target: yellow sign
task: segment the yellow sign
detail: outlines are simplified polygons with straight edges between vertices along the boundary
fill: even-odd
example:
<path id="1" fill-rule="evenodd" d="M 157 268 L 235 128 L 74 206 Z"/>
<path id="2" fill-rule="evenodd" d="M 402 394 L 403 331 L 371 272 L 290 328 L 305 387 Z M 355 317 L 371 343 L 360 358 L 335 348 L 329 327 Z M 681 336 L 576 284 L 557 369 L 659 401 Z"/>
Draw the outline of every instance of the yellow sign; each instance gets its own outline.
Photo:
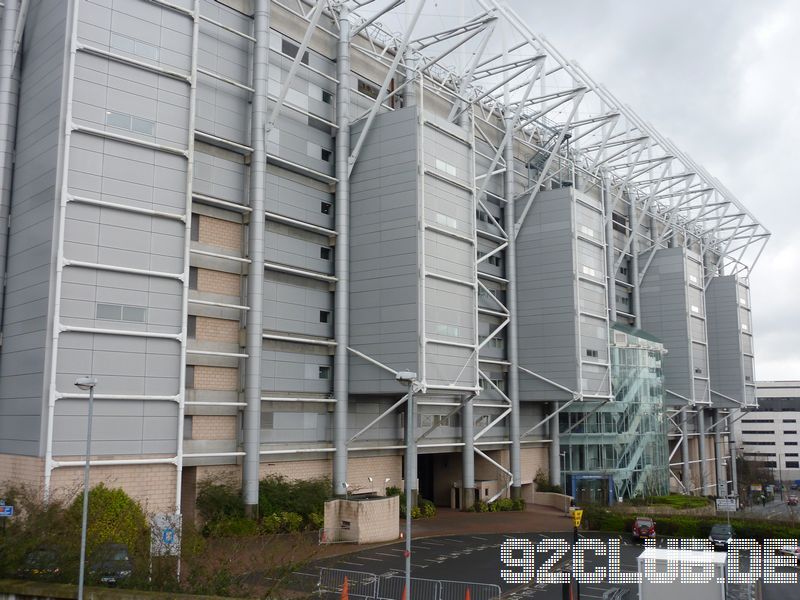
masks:
<path id="1" fill-rule="evenodd" d="M 581 509 L 575 509 L 572 513 L 573 518 L 575 527 L 579 527 L 581 523 L 582 517 L 584 511 Z"/>

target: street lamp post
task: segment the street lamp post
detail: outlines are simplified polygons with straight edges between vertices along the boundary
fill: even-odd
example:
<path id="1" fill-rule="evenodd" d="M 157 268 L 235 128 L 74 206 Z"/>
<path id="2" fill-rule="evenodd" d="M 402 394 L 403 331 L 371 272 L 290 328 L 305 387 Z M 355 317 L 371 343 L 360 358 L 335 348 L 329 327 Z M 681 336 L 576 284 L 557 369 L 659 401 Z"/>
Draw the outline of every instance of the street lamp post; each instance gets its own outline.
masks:
<path id="1" fill-rule="evenodd" d="M 414 403 L 414 385 L 416 381 L 417 373 L 408 371 L 401 371 L 396 374 L 397 381 L 408 386 L 408 393 L 406 407 L 406 438 L 405 461 L 405 500 L 406 512 L 405 535 L 405 588 L 406 592 L 404 596 L 407 599 L 411 598 L 411 553 L 412 513 L 412 479 L 415 475 L 415 470 L 412 466 L 412 461 L 416 463 L 416 449 Z"/>
<path id="2" fill-rule="evenodd" d="M 84 482 L 82 516 L 81 540 L 79 570 L 78 593 L 78 600 L 83 600 L 86 554 L 87 529 L 89 496 L 90 467 L 94 390 L 98 379 L 90 377 L 81 377 L 76 380 L 75 384 L 80 390 L 89 390 L 89 395 L 87 417 L 87 430 L 86 447 L 84 471 Z"/>

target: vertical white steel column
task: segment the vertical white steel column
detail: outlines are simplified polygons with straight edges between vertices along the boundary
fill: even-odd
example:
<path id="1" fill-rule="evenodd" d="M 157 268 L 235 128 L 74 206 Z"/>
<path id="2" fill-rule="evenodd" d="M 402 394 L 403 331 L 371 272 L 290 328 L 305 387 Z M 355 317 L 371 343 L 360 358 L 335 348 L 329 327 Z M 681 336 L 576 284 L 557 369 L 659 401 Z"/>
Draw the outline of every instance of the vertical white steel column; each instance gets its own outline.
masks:
<path id="1" fill-rule="evenodd" d="M 680 411 L 681 445 L 682 471 L 682 482 L 686 493 L 691 493 L 691 482 L 690 459 L 689 445 L 688 428 L 688 421 L 687 408 Z"/>
<path id="2" fill-rule="evenodd" d="M 609 310 L 609 319 L 611 326 L 617 321 L 616 292 L 615 250 L 613 227 L 613 216 L 614 200 L 607 177 L 602 175 L 600 184 L 605 214 L 606 261 L 607 267 L 607 294 Z"/>
<path id="3" fill-rule="evenodd" d="M 516 263 L 514 226 L 515 222 L 514 141 L 514 118 L 510 115 L 505 115 L 505 138 L 504 159 L 506 164 L 504 191 L 506 203 L 504 211 L 504 227 L 507 235 L 506 262 L 506 272 L 507 286 L 506 301 L 509 314 L 509 321 L 507 329 L 509 372 L 508 383 L 508 396 L 511 402 L 511 410 L 509 422 L 510 452 L 510 468 L 512 480 L 511 495 L 513 499 L 521 497 L 520 417 L 518 335 L 517 309 Z"/>
<path id="4" fill-rule="evenodd" d="M 178 412 L 176 442 L 176 512 L 180 515 L 182 500 L 183 447 L 184 441 L 184 424 L 186 389 L 186 362 L 188 342 L 188 310 L 189 280 L 191 256 L 191 220 L 193 196 L 195 131 L 198 70 L 198 55 L 200 16 L 199 0 L 194 0 L 191 14 L 192 24 L 189 100 L 188 107 L 187 161 L 185 182 L 184 257 L 182 284 L 182 310 L 180 349 L 180 366 L 178 392 Z"/>
<path id="5" fill-rule="evenodd" d="M 706 476 L 706 463 L 707 459 L 705 443 L 706 441 L 706 432 L 704 408 L 702 405 L 699 405 L 697 410 L 696 421 L 698 433 L 698 450 L 699 470 L 700 492 L 701 495 L 705 494 L 707 485 Z"/>
<path id="6" fill-rule="evenodd" d="M 725 449 L 722 440 L 722 429 L 723 423 L 720 416 L 721 412 L 718 408 L 713 411 L 713 419 L 716 424 L 714 428 L 715 452 L 715 461 L 717 488 L 716 495 L 724 497 L 727 497 L 727 479 L 723 463 L 725 455 Z"/>
<path id="7" fill-rule="evenodd" d="M 474 395 L 465 396 L 462 411 L 462 439 L 463 443 L 462 454 L 461 508 L 464 511 L 474 505 L 475 498 L 475 486 L 474 463 L 475 454 L 474 449 L 474 410 L 473 403 Z"/>
<path id="8" fill-rule="evenodd" d="M 19 0 L 6 0 L 3 10 L 2 28 L 0 32 L 0 327 L 3 323 L 5 279 L 7 260 L 9 216 L 12 198 L 13 168 L 19 88 L 19 61 L 14 61 L 14 41 L 19 11 Z"/>
<path id="9" fill-rule="evenodd" d="M 639 267 L 639 245 L 638 241 L 639 233 L 639 217 L 634 196 L 629 194 L 629 224 L 631 231 L 631 243 L 630 247 L 631 257 L 630 270 L 633 274 L 632 280 L 633 284 L 630 313 L 634 315 L 634 326 L 641 329 L 642 325 L 640 302 Z"/>
<path id="10" fill-rule="evenodd" d="M 246 354 L 245 400 L 246 404 L 243 427 L 244 439 L 243 491 L 245 508 L 250 516 L 257 514 L 260 455 L 261 408 L 261 366 L 263 343 L 264 232 L 265 225 L 266 169 L 266 136 L 268 77 L 270 0 L 256 0 L 254 8 L 254 36 L 256 41 L 253 50 L 253 91 L 251 126 L 252 157 L 250 168 L 250 208 L 249 239 L 248 306 L 246 334 Z"/>
<path id="11" fill-rule="evenodd" d="M 561 485 L 561 457 L 559 423 L 560 415 L 555 415 L 548 421 L 548 425 L 551 442 L 550 447 L 550 454 L 549 458 L 550 466 L 550 483 L 553 485 Z M 550 402 L 551 415 L 559 410 L 558 402 Z M 568 493 L 565 485 L 564 493 Z"/>
<path id="12" fill-rule="evenodd" d="M 337 46 L 337 87 L 336 114 L 337 126 L 335 164 L 337 180 L 335 202 L 335 224 L 337 235 L 335 250 L 335 272 L 338 280 L 336 285 L 334 303 L 334 330 L 336 345 L 334 357 L 334 390 L 335 405 L 333 433 L 335 450 L 333 464 L 333 491 L 336 496 L 347 492 L 344 487 L 347 477 L 348 455 L 347 444 L 348 440 L 347 429 L 349 394 L 349 359 L 348 355 L 349 339 L 349 241 L 350 207 L 349 165 L 350 149 L 350 117 L 349 113 L 351 100 L 350 65 L 350 47 L 351 27 L 348 7 L 343 2 L 339 10 L 339 38 Z"/>

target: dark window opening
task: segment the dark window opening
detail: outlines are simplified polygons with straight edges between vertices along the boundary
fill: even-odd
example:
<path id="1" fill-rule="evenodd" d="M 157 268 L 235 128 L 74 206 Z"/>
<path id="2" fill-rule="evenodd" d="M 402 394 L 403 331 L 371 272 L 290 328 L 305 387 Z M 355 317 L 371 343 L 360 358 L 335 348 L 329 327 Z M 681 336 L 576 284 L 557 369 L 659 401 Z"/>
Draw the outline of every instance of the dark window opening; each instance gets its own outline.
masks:
<path id="1" fill-rule="evenodd" d="M 627 233 L 628 225 L 628 219 L 624 216 L 617 213 L 612 213 L 612 226 L 614 230 L 624 233 Z"/>
<path id="2" fill-rule="evenodd" d="M 321 159 L 324 161 L 329 162 L 331 157 L 332 153 L 331 151 L 324 148 L 322 148 L 321 151 Z"/>
<path id="3" fill-rule="evenodd" d="M 332 206 L 330 203 L 326 202 L 321 202 L 320 207 L 321 213 L 324 214 L 330 214 L 330 211 Z"/>
<path id="4" fill-rule="evenodd" d="M 189 274 L 189 288 L 193 290 L 197 290 L 198 282 L 198 267 L 190 267 Z"/>
<path id="5" fill-rule="evenodd" d="M 300 46 L 291 41 L 283 38 L 281 48 L 282 53 L 294 58 L 296 57 Z M 307 50 L 303 55 L 301 62 L 307 65 L 309 64 L 309 53 Z"/>
<path id="6" fill-rule="evenodd" d="M 199 241 L 200 217 L 200 215 L 196 214 L 192 214 L 191 219 L 191 238 L 190 236 L 191 241 Z"/>
<path id="7" fill-rule="evenodd" d="M 320 250 L 320 258 L 326 260 L 330 260 L 331 253 L 331 249 L 327 247 L 321 247 Z"/>
<path id="8" fill-rule="evenodd" d="M 187 335 L 189 339 L 196 339 L 196 325 L 197 317 L 194 315 L 189 315 L 187 318 Z"/>
<path id="9" fill-rule="evenodd" d="M 331 93 L 327 91 L 323 90 L 322 93 L 322 100 L 323 102 L 328 104 L 332 104 L 332 99 L 333 97 Z"/>
<path id="10" fill-rule="evenodd" d="M 330 377 L 330 367 L 326 366 L 320 366 L 319 369 L 319 379 L 329 379 Z"/>
<path id="11" fill-rule="evenodd" d="M 187 365 L 185 371 L 185 389 L 194 389 L 194 381 L 195 367 L 192 365 Z"/>
<path id="12" fill-rule="evenodd" d="M 320 311 L 319 314 L 319 321 L 322 323 L 327 323 L 329 322 L 330 312 L 328 311 Z"/>

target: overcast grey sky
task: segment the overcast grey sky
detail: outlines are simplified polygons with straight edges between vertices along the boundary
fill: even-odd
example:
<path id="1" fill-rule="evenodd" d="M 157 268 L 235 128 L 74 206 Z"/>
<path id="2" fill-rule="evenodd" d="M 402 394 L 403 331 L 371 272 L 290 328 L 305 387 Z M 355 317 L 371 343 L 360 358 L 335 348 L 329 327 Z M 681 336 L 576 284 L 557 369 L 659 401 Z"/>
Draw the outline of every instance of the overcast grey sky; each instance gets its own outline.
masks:
<path id="1" fill-rule="evenodd" d="M 800 379 L 800 198 L 795 177 L 800 167 L 800 80 L 798 76 L 800 3 L 794 0 L 557 0 L 509 0 L 510 4 L 525 18 L 533 31 L 543 33 L 564 55 L 582 64 L 589 73 L 721 180 L 773 234 L 751 278 L 756 354 L 757 379 Z"/>

